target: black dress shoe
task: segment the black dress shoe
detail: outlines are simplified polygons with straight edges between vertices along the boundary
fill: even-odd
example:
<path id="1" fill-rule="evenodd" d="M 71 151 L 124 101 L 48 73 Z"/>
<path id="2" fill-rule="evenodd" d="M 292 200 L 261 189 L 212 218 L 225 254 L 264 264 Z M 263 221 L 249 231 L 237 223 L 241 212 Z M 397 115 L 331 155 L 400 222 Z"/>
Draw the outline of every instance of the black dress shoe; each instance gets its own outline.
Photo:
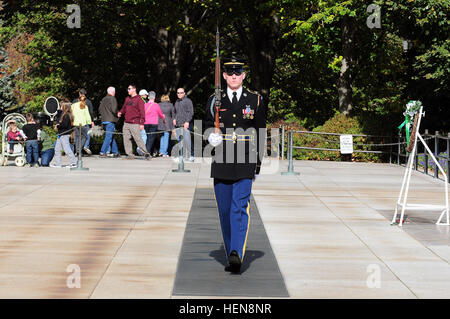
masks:
<path id="1" fill-rule="evenodd" d="M 228 271 L 234 273 L 238 273 L 240 272 L 241 264 L 241 260 L 238 254 L 234 249 L 230 254 L 229 259 L 229 265 L 225 267 L 225 271 Z"/>

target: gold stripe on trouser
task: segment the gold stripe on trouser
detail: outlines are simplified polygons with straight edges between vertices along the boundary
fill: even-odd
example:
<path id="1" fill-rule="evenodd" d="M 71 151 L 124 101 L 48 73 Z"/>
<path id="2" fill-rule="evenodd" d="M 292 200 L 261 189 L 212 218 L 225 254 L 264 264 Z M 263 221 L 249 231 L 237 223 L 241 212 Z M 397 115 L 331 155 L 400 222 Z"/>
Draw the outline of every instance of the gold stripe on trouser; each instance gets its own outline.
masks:
<path id="1" fill-rule="evenodd" d="M 224 249 L 226 257 L 227 261 L 228 259 L 228 252 L 226 251 L 226 247 L 224 238 L 222 228 L 220 214 L 219 210 L 218 205 L 217 199 L 215 193 L 215 188 L 213 193 L 216 204 L 217 211 L 218 215 L 218 219 L 220 228 L 220 232 L 222 236 L 222 242 Z"/>
<path id="2" fill-rule="evenodd" d="M 250 211 L 249 213 L 250 206 L 250 202 L 249 200 L 247 208 L 248 222 L 246 235 L 244 244 L 243 249 L 242 257 L 241 260 L 243 261 L 245 253 L 246 246 L 248 235 L 250 223 Z"/>

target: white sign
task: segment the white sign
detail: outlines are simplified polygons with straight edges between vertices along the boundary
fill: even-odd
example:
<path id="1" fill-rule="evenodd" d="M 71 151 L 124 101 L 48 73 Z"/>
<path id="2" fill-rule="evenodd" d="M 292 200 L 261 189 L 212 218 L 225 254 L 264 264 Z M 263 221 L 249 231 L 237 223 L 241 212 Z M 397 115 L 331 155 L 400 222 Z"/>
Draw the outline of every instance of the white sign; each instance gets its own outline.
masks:
<path id="1" fill-rule="evenodd" d="M 340 150 L 341 154 L 352 154 L 353 152 L 353 140 L 352 135 L 341 135 L 340 138 Z"/>

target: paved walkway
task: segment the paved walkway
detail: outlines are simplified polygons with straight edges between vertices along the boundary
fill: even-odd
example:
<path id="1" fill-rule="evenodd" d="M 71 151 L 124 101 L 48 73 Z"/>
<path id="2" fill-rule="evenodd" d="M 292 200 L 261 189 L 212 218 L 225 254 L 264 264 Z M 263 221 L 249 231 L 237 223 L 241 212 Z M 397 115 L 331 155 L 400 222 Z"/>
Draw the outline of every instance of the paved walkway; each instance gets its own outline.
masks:
<path id="1" fill-rule="evenodd" d="M 185 163 L 191 173 L 171 173 L 176 166 L 170 159 L 137 160 L 103 159 L 84 157 L 84 166 L 89 168 L 89 172 L 75 172 L 68 169 L 0 167 L 0 298 L 171 298 L 177 264 L 185 228 L 195 189 L 212 187 L 208 163 Z M 295 169 L 300 176 L 281 176 L 280 171 L 286 171 L 287 162 L 273 162 L 265 168 L 266 173 L 273 169 L 273 174 L 261 175 L 254 185 L 253 195 L 288 291 L 291 298 L 450 298 L 450 227 L 433 225 L 440 212 L 408 212 L 408 221 L 402 228 L 390 224 L 405 168 L 384 164 L 295 161 Z M 443 203 L 443 183 L 425 175 L 413 172 L 410 196 L 413 202 L 439 204 Z M 77 285 L 80 277 L 81 288 L 69 288 Z"/>

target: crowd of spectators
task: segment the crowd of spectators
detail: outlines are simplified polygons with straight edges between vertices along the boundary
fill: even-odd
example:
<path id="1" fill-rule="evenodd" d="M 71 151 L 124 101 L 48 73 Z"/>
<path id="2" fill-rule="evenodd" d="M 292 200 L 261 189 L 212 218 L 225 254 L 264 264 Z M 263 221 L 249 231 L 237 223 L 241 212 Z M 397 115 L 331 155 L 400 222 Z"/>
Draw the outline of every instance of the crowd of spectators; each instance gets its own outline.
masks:
<path id="1" fill-rule="evenodd" d="M 192 102 L 186 95 L 184 88 L 178 88 L 175 104 L 171 102 L 168 94 L 162 94 L 158 104 L 156 92 L 143 89 L 138 92 L 135 84 L 130 84 L 127 88 L 128 95 L 120 109 L 116 97 L 116 89 L 112 86 L 107 88 L 106 94 L 101 100 L 98 107 L 99 119 L 104 132 L 104 138 L 99 154 L 99 158 L 120 157 L 119 149 L 116 139 L 116 134 L 121 134 L 125 153 L 123 159 L 131 160 L 135 158 L 132 139 L 137 146 L 136 153 L 148 159 L 155 157 L 170 157 L 170 150 L 175 141 L 179 141 L 183 138 L 186 160 L 190 161 L 194 160 L 190 134 L 193 128 L 193 120 L 194 110 Z M 9 152 L 13 152 L 14 144 L 23 143 L 26 150 L 26 167 L 48 166 L 56 168 L 63 167 L 62 160 L 62 152 L 68 156 L 69 162 L 68 167 L 77 167 L 77 155 L 84 153 L 88 155 L 92 155 L 90 144 L 92 140 L 90 133 L 95 126 L 94 119 L 94 107 L 92 101 L 87 98 L 87 93 L 86 89 L 79 89 L 77 98 L 70 102 L 63 100 L 52 124 L 57 136 L 56 141 L 52 140 L 52 136 L 43 130 L 40 121 L 36 122 L 31 112 L 25 115 L 27 122 L 20 131 L 15 124 L 11 122 L 8 134 Z M 123 124 L 121 132 L 117 131 L 118 124 L 123 119 Z"/>

